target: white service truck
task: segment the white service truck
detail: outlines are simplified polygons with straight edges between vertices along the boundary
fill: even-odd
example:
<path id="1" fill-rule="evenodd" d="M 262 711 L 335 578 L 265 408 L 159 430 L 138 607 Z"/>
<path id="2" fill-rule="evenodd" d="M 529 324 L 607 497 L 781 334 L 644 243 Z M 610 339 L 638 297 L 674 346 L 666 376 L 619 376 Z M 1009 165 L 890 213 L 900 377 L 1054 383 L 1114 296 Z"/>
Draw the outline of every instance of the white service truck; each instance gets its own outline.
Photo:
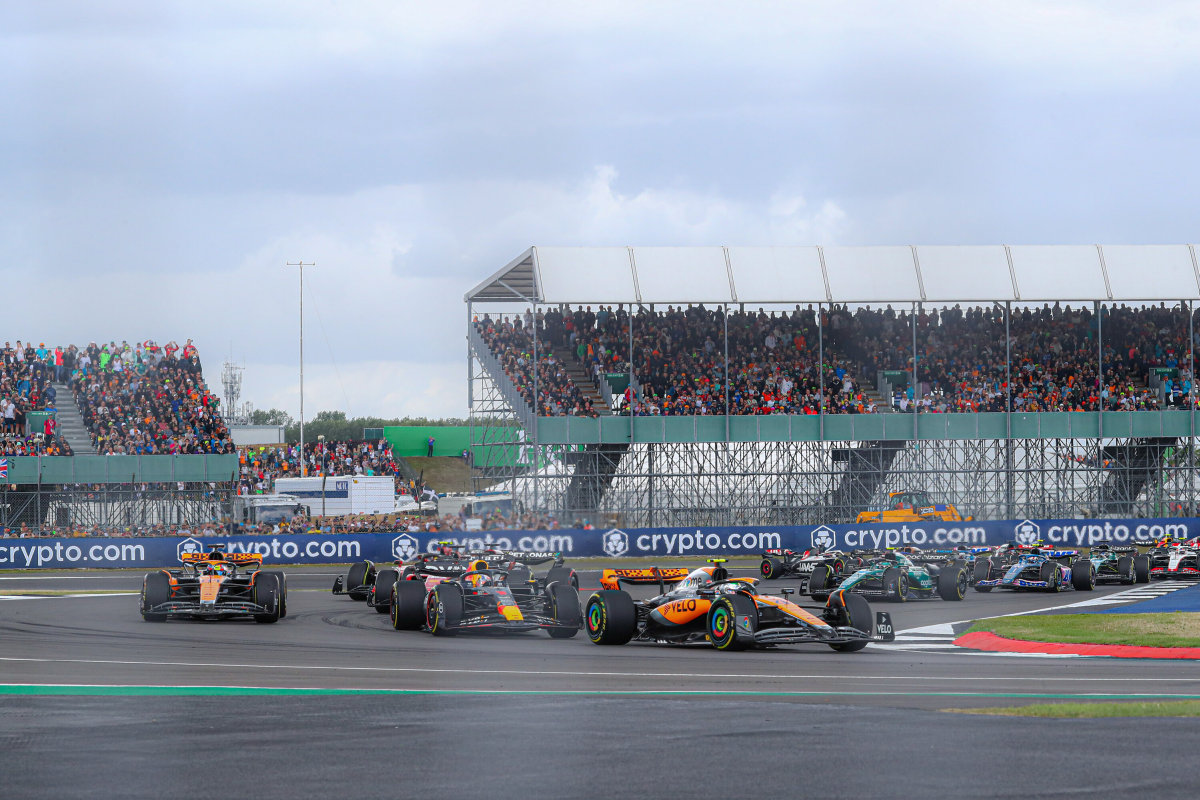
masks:
<path id="1" fill-rule="evenodd" d="M 234 519 L 240 523 L 254 525 L 262 524 L 276 525 L 282 522 L 289 522 L 296 516 L 311 516 L 311 506 L 306 499 L 284 494 L 238 496 L 234 498 Z"/>
<path id="2" fill-rule="evenodd" d="M 310 509 L 313 516 L 339 516 L 351 514 L 391 514 L 397 507 L 394 478 L 390 476 L 349 476 L 290 478 L 280 478 L 275 481 L 275 491 L 279 494 L 300 499 Z"/>

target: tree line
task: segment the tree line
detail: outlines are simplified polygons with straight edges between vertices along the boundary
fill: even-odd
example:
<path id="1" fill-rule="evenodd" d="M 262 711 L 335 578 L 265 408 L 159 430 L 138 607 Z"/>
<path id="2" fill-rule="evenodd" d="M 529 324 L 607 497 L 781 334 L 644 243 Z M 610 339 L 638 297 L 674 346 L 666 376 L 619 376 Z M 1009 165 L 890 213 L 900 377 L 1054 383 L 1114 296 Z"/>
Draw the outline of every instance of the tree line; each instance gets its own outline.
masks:
<path id="1" fill-rule="evenodd" d="M 365 428 L 381 428 L 391 426 L 466 426 L 467 420 L 459 418 L 439 418 L 409 417 L 388 419 L 377 417 L 362 417 L 348 418 L 343 411 L 320 411 L 311 419 L 305 419 L 305 440 L 310 442 L 322 435 L 329 441 L 345 441 L 361 439 Z M 285 440 L 289 443 L 299 442 L 299 422 L 284 410 L 274 409 L 252 411 L 250 422 L 255 425 L 282 425 L 285 429 Z"/>

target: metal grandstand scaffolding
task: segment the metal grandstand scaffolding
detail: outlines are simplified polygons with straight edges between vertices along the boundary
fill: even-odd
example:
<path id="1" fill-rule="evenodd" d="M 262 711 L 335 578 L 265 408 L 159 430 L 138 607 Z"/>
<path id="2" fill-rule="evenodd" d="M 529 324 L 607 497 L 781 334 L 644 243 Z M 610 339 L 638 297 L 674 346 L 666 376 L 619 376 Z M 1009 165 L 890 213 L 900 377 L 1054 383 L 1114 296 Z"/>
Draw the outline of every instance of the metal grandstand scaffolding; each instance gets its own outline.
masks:
<path id="1" fill-rule="evenodd" d="M 640 309 L 670 303 L 705 303 L 732 309 L 748 303 L 814 303 L 819 310 L 846 303 L 906 304 L 915 312 L 960 302 L 992 304 L 1003 310 L 1006 327 L 1021 304 L 1081 301 L 1093 305 L 1101 322 L 1096 334 L 1097 372 L 1103 375 L 1103 310 L 1119 302 L 1178 304 L 1179 319 L 1186 315 L 1188 373 L 1194 374 L 1194 302 L 1200 298 L 1200 269 L 1194 245 L 1133 247 L 643 248 L 531 248 L 467 294 L 471 441 L 496 455 L 480 459 L 525 508 L 555 513 L 565 522 L 634 526 L 780 525 L 847 522 L 894 490 L 921 489 L 979 519 L 1115 518 L 1196 515 L 1200 497 L 1193 387 L 1189 387 L 1187 410 L 1019 413 L 1009 396 L 1001 413 L 836 415 L 743 417 L 537 417 L 471 323 L 482 308 L 511 313 L 590 303 Z M 519 426 L 522 459 L 499 454 L 512 440 Z M 1004 352 L 1006 369 L 1021 355 Z M 913 352 L 919 347 L 913 322 Z"/>
<path id="2" fill-rule="evenodd" d="M 0 526 L 55 529 L 70 526 L 110 528 L 142 528 L 158 525 L 177 528 L 219 522 L 230 518 L 238 464 L 237 455 L 187 455 L 183 456 L 29 457 L 11 460 L 7 483 L 0 485 Z"/>

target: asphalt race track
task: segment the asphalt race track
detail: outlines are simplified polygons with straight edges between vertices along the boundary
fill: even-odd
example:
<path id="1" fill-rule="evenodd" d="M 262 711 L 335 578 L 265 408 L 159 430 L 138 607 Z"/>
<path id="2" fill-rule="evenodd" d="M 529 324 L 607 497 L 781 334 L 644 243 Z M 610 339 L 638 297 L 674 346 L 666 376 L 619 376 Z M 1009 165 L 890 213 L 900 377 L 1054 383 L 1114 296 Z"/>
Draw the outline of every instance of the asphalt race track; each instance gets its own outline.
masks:
<path id="1" fill-rule="evenodd" d="M 554 641 L 542 634 L 434 638 L 425 633 L 392 631 L 387 616 L 329 592 L 335 568 L 289 569 L 289 616 L 275 625 L 141 621 L 135 595 L 0 599 L 0 797 L 155 797 L 217 793 L 224 797 L 516 797 L 653 797 L 747 791 L 842 797 L 866 795 L 1074 796 L 1095 791 L 1195 797 L 1200 776 L 1187 759 L 1155 758 L 1154 752 L 1191 753 L 1200 741 L 1200 726 L 1186 719 L 1033 720 L 944 713 L 941 709 L 1094 698 L 1200 698 L 1200 668 L 1194 662 L 1005 656 L 935 648 L 919 632 L 894 645 L 844 655 L 818 645 L 739 653 L 645 645 L 596 647 L 586 637 Z M 936 600 L 887 606 L 899 631 L 1058 606 L 1125 590 L 1115 585 L 1091 593 L 970 595 L 961 604 Z M 38 591 L 137 592 L 140 573 L 0 574 L 0 597 Z M 211 785 L 213 764 L 230 764 L 219 772 L 226 788 Z M 597 586 L 596 573 L 582 572 L 583 589 Z"/>

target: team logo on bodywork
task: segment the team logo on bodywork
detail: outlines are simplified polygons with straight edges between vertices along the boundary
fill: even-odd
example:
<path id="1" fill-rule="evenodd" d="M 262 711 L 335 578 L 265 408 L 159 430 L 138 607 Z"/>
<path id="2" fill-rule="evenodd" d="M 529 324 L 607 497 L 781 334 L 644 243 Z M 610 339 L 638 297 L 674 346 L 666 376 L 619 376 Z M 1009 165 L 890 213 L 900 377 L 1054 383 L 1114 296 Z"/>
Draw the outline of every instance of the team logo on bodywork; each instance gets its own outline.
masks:
<path id="1" fill-rule="evenodd" d="M 391 551 L 395 559 L 403 561 L 407 561 L 412 559 L 417 555 L 419 547 L 418 542 L 413 536 L 405 534 L 395 537 L 392 541 L 392 546 Z"/>
<path id="2" fill-rule="evenodd" d="M 603 550 L 608 556 L 617 557 L 625 555 L 629 549 L 628 535 L 624 532 L 618 529 L 613 529 L 604 534 L 603 541 Z"/>
<path id="3" fill-rule="evenodd" d="M 814 529 L 811 533 L 811 542 L 813 546 L 826 550 L 833 548 L 835 543 L 835 532 L 828 526 L 823 525 Z"/>
<path id="4" fill-rule="evenodd" d="M 1017 524 L 1014 529 L 1014 538 L 1016 543 L 1024 545 L 1031 545 L 1037 542 L 1040 537 L 1040 527 L 1035 523 L 1027 519 Z"/>
<path id="5" fill-rule="evenodd" d="M 199 540 L 189 537 L 180 542 L 177 546 L 177 559 L 182 561 L 185 554 L 197 554 L 203 552 L 203 545 Z"/>

